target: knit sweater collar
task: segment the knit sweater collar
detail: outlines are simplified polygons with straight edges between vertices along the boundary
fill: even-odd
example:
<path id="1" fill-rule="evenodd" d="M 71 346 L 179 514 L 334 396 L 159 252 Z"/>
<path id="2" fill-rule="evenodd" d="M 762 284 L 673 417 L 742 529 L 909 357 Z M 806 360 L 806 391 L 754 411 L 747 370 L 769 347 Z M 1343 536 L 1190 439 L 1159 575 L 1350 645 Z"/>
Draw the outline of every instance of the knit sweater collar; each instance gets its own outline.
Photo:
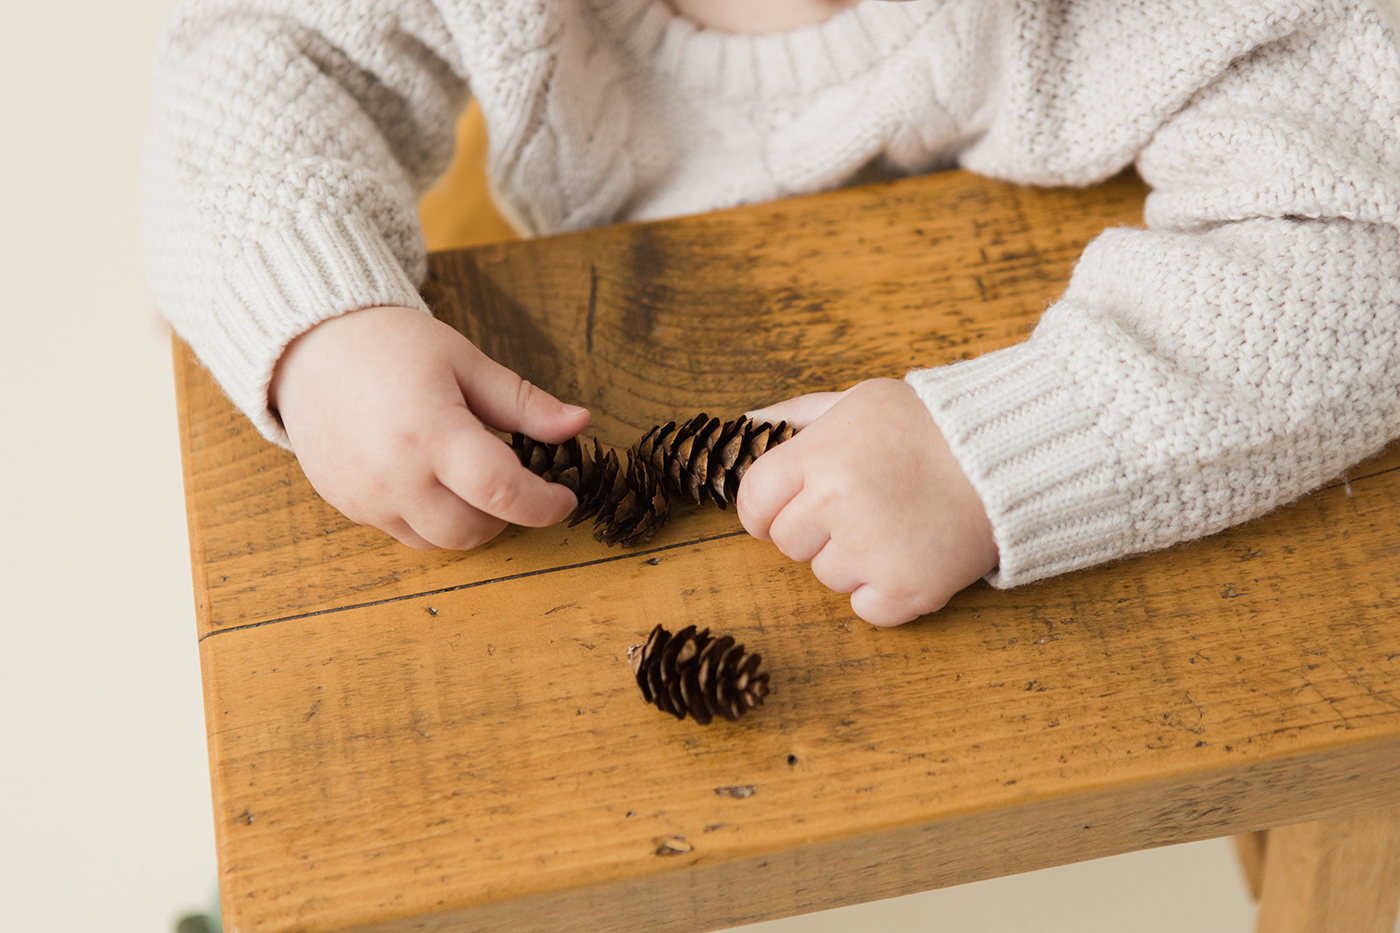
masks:
<path id="1" fill-rule="evenodd" d="M 920 27 L 932 17 L 945 0 L 917 0 L 901 3 L 867 1 L 841 11 L 825 22 L 774 34 L 744 35 L 703 28 L 676 12 L 663 0 L 585 0 L 636 60 L 669 76 L 682 91 L 732 97 L 773 99 L 810 94 L 852 79 L 868 71 L 909 43 Z"/>

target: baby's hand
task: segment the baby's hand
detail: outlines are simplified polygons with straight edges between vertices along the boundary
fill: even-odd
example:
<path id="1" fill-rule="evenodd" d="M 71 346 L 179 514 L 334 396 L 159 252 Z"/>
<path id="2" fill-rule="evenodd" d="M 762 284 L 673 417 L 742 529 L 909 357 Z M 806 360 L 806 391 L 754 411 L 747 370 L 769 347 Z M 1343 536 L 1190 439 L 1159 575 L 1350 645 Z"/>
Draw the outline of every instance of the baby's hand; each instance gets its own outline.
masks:
<path id="1" fill-rule="evenodd" d="M 280 359 L 269 392 L 270 405 L 278 412 L 307 478 L 326 501 L 357 523 L 373 525 L 415 549 L 469 549 L 492 538 L 509 523 L 542 527 L 563 519 L 576 505 L 575 495 L 563 486 L 547 483 L 520 464 L 509 446 L 490 433 L 483 424 L 555 443 L 574 436 L 588 424 L 587 411 L 564 404 L 488 358 L 457 331 L 419 311 L 394 306 L 359 310 L 322 323 L 293 341 Z"/>
<path id="2" fill-rule="evenodd" d="M 810 561 L 815 577 L 833 590 L 851 594 L 852 611 L 875 626 L 894 626 L 943 607 L 952 595 L 992 570 L 999 559 L 991 527 L 981 502 L 920 399 L 910 387 L 898 380 L 880 379 L 861 383 L 843 393 L 821 393 L 798 397 L 751 414 L 759 421 L 787 420 L 802 429 L 793 438 L 758 458 L 745 475 L 737 496 L 737 511 L 746 529 L 756 538 L 770 541 L 793 560 Z"/>

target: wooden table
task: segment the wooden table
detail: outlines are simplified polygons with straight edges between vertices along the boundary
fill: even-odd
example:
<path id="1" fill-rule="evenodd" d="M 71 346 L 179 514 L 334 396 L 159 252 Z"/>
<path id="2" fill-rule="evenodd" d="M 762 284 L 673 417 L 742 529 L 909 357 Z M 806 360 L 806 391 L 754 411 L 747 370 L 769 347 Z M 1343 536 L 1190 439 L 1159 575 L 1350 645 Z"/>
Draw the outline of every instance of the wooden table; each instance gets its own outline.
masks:
<path id="1" fill-rule="evenodd" d="M 472 553 L 419 553 L 345 520 L 316 497 L 291 456 L 261 440 L 178 343 L 176 365 L 224 915 L 228 931 L 690 931 L 714 929 L 1151 847 L 1316 820 L 1270 836 L 1260 929 L 1389 931 L 1400 883 L 1400 450 L 1265 518 L 1188 546 L 1001 593 L 976 584 L 937 615 L 890 631 L 866 626 L 798 564 L 745 535 L 732 511 L 683 509 L 644 550 L 607 550 L 581 528 L 516 529 Z M 428 293 L 438 313 L 509 367 L 595 414 L 590 433 L 623 446 L 652 424 L 700 410 L 728 416 L 765 401 L 977 354 L 1022 340 L 1088 240 L 1107 224 L 1140 223 L 1143 186 L 1132 176 L 1086 191 L 1017 189 L 956 172 L 691 218 L 434 255 Z M 773 676 L 768 706 L 737 724 L 677 722 L 641 702 L 623 656 L 657 621 L 721 628 L 762 652 Z"/>

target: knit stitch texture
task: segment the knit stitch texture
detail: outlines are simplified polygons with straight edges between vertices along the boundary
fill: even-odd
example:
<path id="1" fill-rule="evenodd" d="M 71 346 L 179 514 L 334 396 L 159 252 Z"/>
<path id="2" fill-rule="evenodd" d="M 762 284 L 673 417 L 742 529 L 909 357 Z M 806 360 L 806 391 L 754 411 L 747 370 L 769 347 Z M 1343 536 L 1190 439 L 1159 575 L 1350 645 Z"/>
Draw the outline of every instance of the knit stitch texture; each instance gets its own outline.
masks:
<path id="1" fill-rule="evenodd" d="M 455 117 L 474 94 L 491 128 L 491 179 L 506 212 L 533 234 L 689 213 L 836 187 L 858 175 L 901 175 L 960 165 L 996 178 L 1041 185 L 1091 184 L 1134 164 L 1152 188 L 1144 229 L 1110 229 L 1087 248 L 1065 293 L 1021 346 L 908 375 L 985 503 L 1001 555 L 992 583 L 1007 587 L 1201 536 L 1259 515 L 1314 488 L 1400 435 L 1400 56 L 1387 20 L 1365 0 L 1203 0 L 1134 4 L 1113 0 L 868 0 L 822 24 L 776 35 L 740 36 L 700 29 L 651 0 L 188 0 L 167 27 L 157 58 L 145 180 L 148 270 L 160 306 L 235 402 L 273 442 L 287 442 L 266 401 L 271 372 L 287 343 L 324 319 L 366 306 L 423 306 L 416 287 L 426 272 L 415 201 L 449 163 Z"/>

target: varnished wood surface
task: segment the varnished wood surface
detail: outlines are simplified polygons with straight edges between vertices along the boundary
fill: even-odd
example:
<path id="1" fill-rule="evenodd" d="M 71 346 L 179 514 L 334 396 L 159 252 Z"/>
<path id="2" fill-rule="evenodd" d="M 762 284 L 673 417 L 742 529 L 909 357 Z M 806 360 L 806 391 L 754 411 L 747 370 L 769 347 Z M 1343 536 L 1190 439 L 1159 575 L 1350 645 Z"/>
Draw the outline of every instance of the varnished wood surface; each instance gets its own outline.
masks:
<path id="1" fill-rule="evenodd" d="M 176 354 L 225 919 L 230 930 L 705 930 L 1142 848 L 1400 804 L 1400 509 L 1400 454 L 1391 452 L 1273 515 L 1194 544 L 1002 593 L 974 585 L 937 616 L 890 631 L 867 627 L 798 565 L 744 535 L 732 513 L 684 511 L 643 552 L 609 551 L 579 529 L 515 530 L 470 554 L 420 554 L 345 521 L 316 498 L 290 456 L 264 444 L 179 346 Z M 1090 237 L 1107 224 L 1138 222 L 1143 189 L 1133 178 L 1088 191 L 1029 191 L 954 173 L 665 223 L 615 228 L 433 257 L 434 308 L 503 362 L 595 415 L 591 432 L 620 445 L 653 423 L 700 409 L 726 415 L 774 398 L 972 355 L 1022 339 Z M 623 655 L 656 621 L 721 627 L 763 653 L 774 675 L 768 706 L 742 723 L 704 729 L 660 715 L 637 697 Z M 665 839 L 684 840 L 686 855 L 657 855 Z"/>

